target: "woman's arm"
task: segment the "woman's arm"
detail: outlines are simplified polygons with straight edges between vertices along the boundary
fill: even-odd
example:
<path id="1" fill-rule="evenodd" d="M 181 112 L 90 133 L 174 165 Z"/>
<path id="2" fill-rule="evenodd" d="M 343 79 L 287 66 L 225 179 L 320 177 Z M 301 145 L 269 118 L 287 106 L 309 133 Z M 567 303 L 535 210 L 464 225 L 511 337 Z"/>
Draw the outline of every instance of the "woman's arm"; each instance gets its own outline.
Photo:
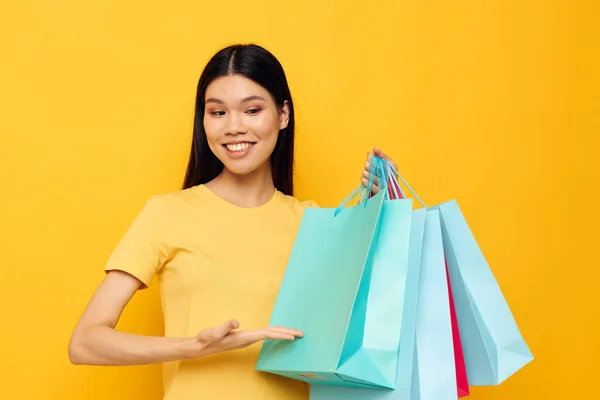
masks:
<path id="1" fill-rule="evenodd" d="M 138 279 L 127 273 L 119 271 L 110 271 L 94 294 L 74 330 L 69 345 L 68 351 L 71 362 L 75 364 L 120 366 L 158 363 L 186 359 L 197 358 L 213 353 L 246 347 L 262 340 L 270 339 L 293 340 L 303 334 L 298 330 L 280 327 L 274 327 L 248 331 L 233 331 L 239 327 L 235 320 L 230 320 L 217 327 L 204 329 L 194 338 L 169 338 L 137 335 L 114 330 L 125 307 L 142 284 Z"/>
<path id="2" fill-rule="evenodd" d="M 127 273 L 119 271 L 110 271 L 92 297 L 82 316 L 74 329 L 69 345 L 69 357 L 72 363 L 77 364 L 100 365 L 129 365 L 146 364 L 176 360 L 188 357 L 195 352 L 189 340 L 143 336 L 126 333 L 115 330 L 116 325 L 125 307 L 142 284 L 138 279 Z"/>

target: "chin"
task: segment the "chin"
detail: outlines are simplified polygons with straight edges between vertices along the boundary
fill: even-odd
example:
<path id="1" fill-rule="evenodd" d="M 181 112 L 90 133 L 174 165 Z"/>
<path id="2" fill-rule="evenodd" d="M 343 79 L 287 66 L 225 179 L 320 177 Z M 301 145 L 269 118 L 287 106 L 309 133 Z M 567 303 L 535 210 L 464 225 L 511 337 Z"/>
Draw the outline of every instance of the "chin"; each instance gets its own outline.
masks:
<path id="1" fill-rule="evenodd" d="M 235 175 L 246 175 L 250 174 L 256 170 L 256 169 L 258 169 L 253 166 L 249 167 L 238 166 L 234 165 L 225 165 L 225 168 L 230 172 Z"/>
<path id="2" fill-rule="evenodd" d="M 254 172 L 259 169 L 262 164 L 257 163 L 250 160 L 225 160 L 224 167 L 230 172 L 235 175 L 247 175 Z"/>

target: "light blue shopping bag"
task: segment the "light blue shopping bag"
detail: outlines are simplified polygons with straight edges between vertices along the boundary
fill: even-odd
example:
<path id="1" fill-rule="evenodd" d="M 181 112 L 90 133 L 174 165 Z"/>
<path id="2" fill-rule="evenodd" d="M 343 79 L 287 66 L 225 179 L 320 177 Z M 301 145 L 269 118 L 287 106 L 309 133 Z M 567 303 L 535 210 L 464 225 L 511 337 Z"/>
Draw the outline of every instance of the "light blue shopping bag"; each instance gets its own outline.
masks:
<path id="1" fill-rule="evenodd" d="M 270 325 L 294 327 L 304 332 L 304 337 L 293 341 L 264 341 L 256 369 L 308 382 L 314 385 L 395 388 L 402 319 L 402 307 L 407 270 L 412 206 L 412 200 L 397 201 L 393 208 L 382 208 L 387 193 L 383 189 L 379 194 L 356 206 L 341 209 L 326 208 L 306 210 L 285 272 L 271 317 Z M 374 163 L 374 167 L 381 174 L 383 167 Z M 370 187 L 360 192 L 370 191 Z"/>
<path id="2" fill-rule="evenodd" d="M 356 388 L 321 386 L 312 385 L 309 400 L 457 400 L 456 377 L 448 289 L 446 278 L 442 237 L 439 213 L 435 211 L 428 211 L 424 208 L 413 211 L 410 240 L 409 265 L 405 298 L 405 305 L 402 326 L 403 330 L 399 348 L 399 356 L 396 390 L 386 390 L 367 388 Z M 384 201 L 384 209 L 396 201 Z"/>
<path id="3" fill-rule="evenodd" d="M 429 208 L 440 211 L 444 246 L 453 293 L 457 318 L 469 384 L 471 386 L 479 386 L 498 385 L 534 359 L 520 331 L 504 296 L 469 226 L 456 201 L 452 200 Z M 421 200 L 403 178 L 393 170 L 418 200 L 423 204 Z"/>
<path id="4" fill-rule="evenodd" d="M 531 361 L 533 356 L 520 332 L 510 309 L 494 276 L 463 215 L 456 201 L 449 201 L 433 208 L 439 210 L 442 218 L 444 244 L 452 287 L 468 379 L 471 386 L 484 386 L 500 384 Z"/>
<path id="5" fill-rule="evenodd" d="M 416 345 L 414 368 L 415 379 L 413 381 L 411 400 L 454 400 L 458 398 L 456 374 L 447 277 L 444 256 L 444 250 L 439 212 L 435 210 L 428 210 L 426 216 L 420 284 L 419 288 Z"/>

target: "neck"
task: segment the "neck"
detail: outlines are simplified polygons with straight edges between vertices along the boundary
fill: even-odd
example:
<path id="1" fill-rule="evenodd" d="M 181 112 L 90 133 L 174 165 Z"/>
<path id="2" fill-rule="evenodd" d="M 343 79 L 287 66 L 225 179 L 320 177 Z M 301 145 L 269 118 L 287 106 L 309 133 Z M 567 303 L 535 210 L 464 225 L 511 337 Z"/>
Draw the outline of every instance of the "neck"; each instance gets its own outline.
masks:
<path id="1" fill-rule="evenodd" d="M 272 197 L 275 191 L 270 163 L 268 160 L 262 167 L 248 174 L 242 175 L 238 175 L 233 173 L 226 168 L 213 180 L 205 185 L 218 196 L 231 203 L 239 207 L 252 208 L 261 206 L 267 203 Z"/>

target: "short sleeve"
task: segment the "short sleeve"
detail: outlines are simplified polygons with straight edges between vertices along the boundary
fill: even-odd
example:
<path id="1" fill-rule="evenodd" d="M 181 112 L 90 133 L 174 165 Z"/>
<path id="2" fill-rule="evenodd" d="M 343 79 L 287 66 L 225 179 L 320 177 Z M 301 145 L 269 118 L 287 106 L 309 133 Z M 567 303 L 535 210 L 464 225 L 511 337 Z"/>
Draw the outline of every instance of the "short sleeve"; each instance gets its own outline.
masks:
<path id="1" fill-rule="evenodd" d="M 152 197 L 145 205 L 128 229 L 110 256 L 104 269 L 106 271 L 118 270 L 126 272 L 134 276 L 144 284 L 145 288 L 149 286 L 156 274 L 168 259 L 168 252 L 164 236 L 166 232 L 165 222 L 167 219 L 165 207 L 158 197 Z"/>
<path id="2" fill-rule="evenodd" d="M 308 200 L 303 202 L 302 203 L 305 208 L 319 208 L 318 204 L 315 201 L 311 200 Z"/>

